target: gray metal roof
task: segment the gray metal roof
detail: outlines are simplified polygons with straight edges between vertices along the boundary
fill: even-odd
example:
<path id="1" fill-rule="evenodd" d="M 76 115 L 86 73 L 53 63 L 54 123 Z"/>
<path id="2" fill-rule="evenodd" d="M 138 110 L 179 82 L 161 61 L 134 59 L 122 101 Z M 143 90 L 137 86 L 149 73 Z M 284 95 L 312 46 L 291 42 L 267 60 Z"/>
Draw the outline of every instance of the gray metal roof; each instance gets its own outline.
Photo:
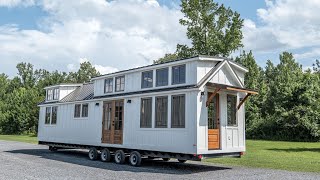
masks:
<path id="1" fill-rule="evenodd" d="M 84 84 L 76 89 L 61 100 L 58 102 L 71 102 L 75 101 L 88 100 L 93 99 L 94 95 L 94 84 L 92 83 L 87 83 L 89 84 Z"/>

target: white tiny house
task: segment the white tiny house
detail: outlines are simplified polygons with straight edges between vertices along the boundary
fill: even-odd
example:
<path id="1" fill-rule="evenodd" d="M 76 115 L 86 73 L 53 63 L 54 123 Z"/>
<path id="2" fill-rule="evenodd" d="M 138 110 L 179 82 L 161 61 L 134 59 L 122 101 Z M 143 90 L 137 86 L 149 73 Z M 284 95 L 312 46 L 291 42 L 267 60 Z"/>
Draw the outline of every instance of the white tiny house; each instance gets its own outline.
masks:
<path id="1" fill-rule="evenodd" d="M 95 159 L 100 151 L 102 161 L 108 161 L 113 154 L 117 163 L 123 163 L 125 156 L 130 155 L 129 162 L 133 165 L 140 165 L 141 157 L 160 158 L 167 160 L 171 158 L 176 158 L 181 162 L 188 160 L 200 160 L 204 158 L 224 155 L 239 156 L 245 151 L 245 114 L 244 101 L 252 94 L 257 94 L 257 92 L 244 87 L 244 75 L 248 70 L 231 60 L 221 58 L 205 56 L 198 56 L 160 64 L 155 64 L 104 75 L 93 78 L 92 82 L 84 84 L 63 84 L 45 88 L 47 92 L 46 100 L 39 104 L 40 108 L 38 135 L 39 143 L 49 145 L 51 150 L 59 148 L 90 148 L 89 155 L 90 159 Z"/>

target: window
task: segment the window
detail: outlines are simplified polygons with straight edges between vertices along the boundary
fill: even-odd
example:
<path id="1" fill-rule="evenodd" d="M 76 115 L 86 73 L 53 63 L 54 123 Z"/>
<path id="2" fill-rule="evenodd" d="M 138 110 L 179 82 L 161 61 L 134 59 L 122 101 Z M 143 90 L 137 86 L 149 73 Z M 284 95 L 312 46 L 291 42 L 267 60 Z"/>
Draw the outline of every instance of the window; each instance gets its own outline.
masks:
<path id="1" fill-rule="evenodd" d="M 152 126 L 152 98 L 142 98 L 141 100 L 141 104 L 140 121 L 140 128 L 151 128 Z"/>
<path id="2" fill-rule="evenodd" d="M 52 115 L 51 124 L 56 124 L 57 122 L 57 113 L 58 107 L 52 107 Z"/>
<path id="3" fill-rule="evenodd" d="M 166 96 L 164 97 L 156 97 L 156 120 L 155 127 L 158 128 L 167 128 L 168 109 L 168 97 Z"/>
<path id="4" fill-rule="evenodd" d="M 56 124 L 57 122 L 57 115 L 58 107 L 46 107 L 46 113 L 45 120 L 45 124 Z"/>
<path id="5" fill-rule="evenodd" d="M 164 86 L 168 85 L 168 68 L 164 68 L 162 69 L 157 69 L 156 72 L 156 86 Z"/>
<path id="6" fill-rule="evenodd" d="M 58 100 L 59 98 L 59 88 L 55 88 L 54 90 L 53 88 L 53 100 Z"/>
<path id="7" fill-rule="evenodd" d="M 237 126 L 236 110 L 237 96 L 233 95 L 229 95 L 228 93 L 227 98 L 227 125 L 230 126 Z"/>
<path id="8" fill-rule="evenodd" d="M 77 104 L 75 105 L 74 116 L 76 118 L 80 118 L 81 110 L 81 104 Z"/>
<path id="9" fill-rule="evenodd" d="M 116 92 L 123 91 L 124 91 L 125 83 L 125 76 L 120 76 L 122 77 L 116 77 L 116 81 L 115 79 L 116 83 L 116 91 L 115 89 Z"/>
<path id="10" fill-rule="evenodd" d="M 184 128 L 185 126 L 185 95 L 174 95 L 176 96 L 172 96 L 171 107 L 171 127 L 174 128 Z"/>
<path id="11" fill-rule="evenodd" d="M 105 87 L 104 91 L 105 93 L 109 93 L 113 92 L 113 78 L 108 78 L 110 79 L 105 79 Z"/>
<path id="12" fill-rule="evenodd" d="M 88 104 L 82 104 L 82 117 L 88 117 Z"/>
<path id="13" fill-rule="evenodd" d="M 147 72 L 142 72 L 142 77 L 141 88 L 148 88 L 153 87 L 153 71 L 145 71 Z"/>
<path id="14" fill-rule="evenodd" d="M 75 105 L 74 114 L 74 118 L 80 118 L 80 117 L 84 118 L 88 117 L 89 104 L 87 103 L 85 104 L 77 104 Z"/>
<path id="15" fill-rule="evenodd" d="M 45 124 L 50 124 L 51 118 L 51 107 L 46 107 L 46 113 L 45 120 Z"/>
<path id="16" fill-rule="evenodd" d="M 53 100 L 53 91 L 54 90 L 50 89 L 48 90 L 47 91 L 47 99 L 48 101 Z"/>
<path id="17" fill-rule="evenodd" d="M 186 65 L 179 65 L 181 66 L 176 66 L 172 67 L 172 84 L 180 84 L 185 83 L 186 79 Z"/>

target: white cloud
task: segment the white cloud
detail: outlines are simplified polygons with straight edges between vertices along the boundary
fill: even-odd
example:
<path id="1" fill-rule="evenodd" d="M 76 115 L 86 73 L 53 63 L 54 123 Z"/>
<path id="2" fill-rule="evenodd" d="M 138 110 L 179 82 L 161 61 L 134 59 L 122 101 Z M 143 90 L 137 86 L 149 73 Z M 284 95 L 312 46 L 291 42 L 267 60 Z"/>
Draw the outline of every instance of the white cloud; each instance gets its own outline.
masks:
<path id="1" fill-rule="evenodd" d="M 257 24 L 247 19 L 244 24 L 244 42 L 246 49 L 251 49 L 257 52 L 271 52 L 287 50 L 291 51 L 313 47 L 320 47 L 320 13 L 319 15 L 320 4 L 320 0 L 309 0 L 305 1 L 297 0 L 266 0 L 266 9 L 257 9 L 257 15 L 260 21 Z M 307 52 L 305 56 L 311 57 L 311 52 Z M 304 57 L 299 55 L 296 57 Z"/>
<path id="2" fill-rule="evenodd" d="M 9 7 L 11 8 L 17 6 L 31 6 L 35 4 L 34 0 L 0 0 L 0 7 Z"/>
<path id="3" fill-rule="evenodd" d="M 156 0 L 131 0 L 123 1 L 87 0 L 67 0 L 69 1 L 58 0 L 53 1 L 45 0 L 36 2 L 43 10 L 48 12 L 49 16 L 41 21 L 39 25 L 40 30 L 25 30 L 16 25 L 10 25 L 0 26 L 0 58 L 6 61 L 10 61 L 12 68 L 19 62 L 23 60 L 28 61 L 36 65 L 36 67 L 51 70 L 57 69 L 62 70 L 72 70 L 75 64 L 78 64 L 80 58 L 90 59 L 94 65 L 104 72 L 109 72 L 119 69 L 124 69 L 152 63 L 153 60 L 162 56 L 166 53 L 174 51 L 177 43 L 187 43 L 189 42 L 185 36 L 185 28 L 180 25 L 178 21 L 182 14 L 178 9 L 170 9 L 164 6 L 160 6 Z M 0 71 L 4 71 L 7 73 L 12 73 L 0 66 Z"/>

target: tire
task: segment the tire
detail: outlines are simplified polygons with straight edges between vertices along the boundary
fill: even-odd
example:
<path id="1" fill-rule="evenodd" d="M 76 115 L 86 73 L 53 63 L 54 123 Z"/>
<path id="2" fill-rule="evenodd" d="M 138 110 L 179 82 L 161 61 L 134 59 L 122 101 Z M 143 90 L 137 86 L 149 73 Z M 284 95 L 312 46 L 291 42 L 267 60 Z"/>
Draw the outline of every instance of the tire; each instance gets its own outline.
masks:
<path id="1" fill-rule="evenodd" d="M 135 166 L 136 166 L 136 167 L 141 165 L 141 155 L 138 151 L 134 151 L 130 153 L 129 161 L 130 165 Z"/>
<path id="2" fill-rule="evenodd" d="M 184 160 L 178 159 L 179 163 L 184 163 L 188 160 Z"/>
<path id="3" fill-rule="evenodd" d="M 100 158 L 101 156 L 101 161 L 105 162 L 109 162 L 111 160 L 111 156 L 110 151 L 106 148 L 101 151 L 101 155 Z"/>
<path id="4" fill-rule="evenodd" d="M 115 163 L 120 164 L 124 164 L 125 162 L 125 158 L 126 158 L 125 154 L 123 150 L 118 150 L 115 152 L 114 159 Z"/>
<path id="5" fill-rule="evenodd" d="M 170 160 L 170 158 L 162 158 L 164 162 L 165 160 L 166 162 Z"/>
<path id="6" fill-rule="evenodd" d="M 90 160 L 97 160 L 98 154 L 98 152 L 96 148 L 92 147 L 89 149 L 89 151 L 88 155 Z"/>

